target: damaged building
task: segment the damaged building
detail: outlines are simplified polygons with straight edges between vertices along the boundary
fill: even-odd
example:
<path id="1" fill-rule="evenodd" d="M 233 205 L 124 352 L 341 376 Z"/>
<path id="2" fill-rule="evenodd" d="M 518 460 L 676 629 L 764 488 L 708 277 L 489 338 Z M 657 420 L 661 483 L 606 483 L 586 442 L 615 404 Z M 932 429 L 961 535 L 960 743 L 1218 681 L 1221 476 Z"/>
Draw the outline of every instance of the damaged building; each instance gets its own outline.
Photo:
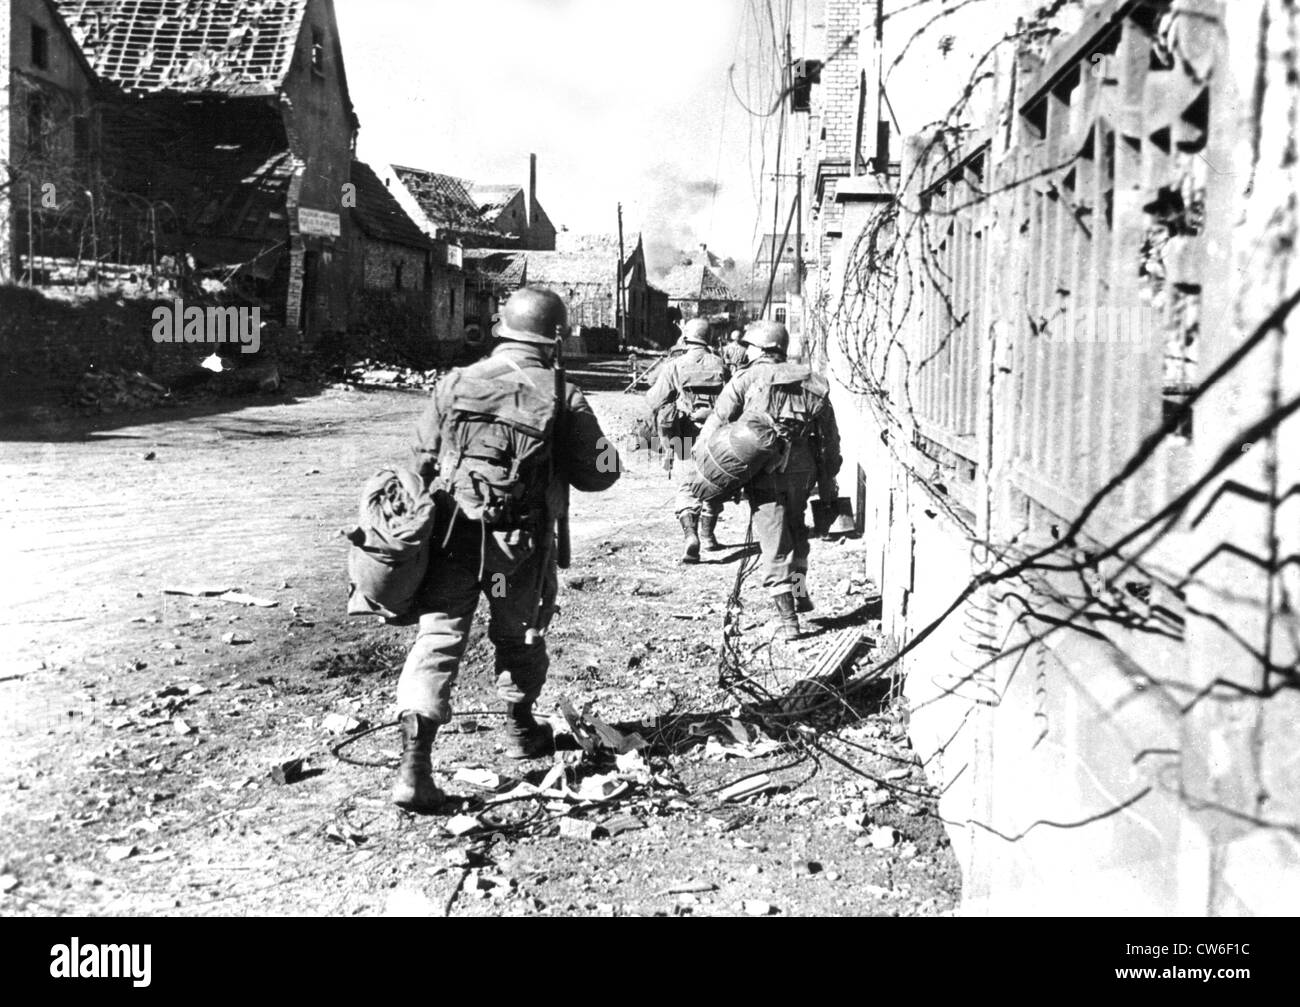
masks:
<path id="1" fill-rule="evenodd" d="M 237 296 L 257 303 L 288 331 L 310 339 L 347 327 L 347 271 L 340 254 L 345 226 L 340 205 L 350 176 L 357 121 L 349 95 L 331 0 L 264 0 L 215 4 L 170 0 L 61 0 L 55 6 L 83 58 L 105 91 L 98 108 L 100 138 L 95 176 L 80 217 L 97 233 L 97 259 L 149 266 L 162 290 L 183 295 L 212 283 L 232 287 Z"/>
<path id="2" fill-rule="evenodd" d="M 75 256 L 79 243 L 85 246 L 84 218 L 98 175 L 99 122 L 96 107 L 105 91 L 51 0 L 0 0 L 0 145 L 0 164 L 6 173 L 0 180 L 0 281 L 38 282 L 55 259 Z"/>
<path id="3" fill-rule="evenodd" d="M 353 189 L 345 203 L 352 226 L 347 257 L 350 268 L 349 331 L 367 338 L 384 340 L 401 357 L 422 365 L 445 362 L 453 355 L 449 350 L 460 334 L 465 285 L 457 262 L 459 249 L 430 238 L 407 213 L 384 180 L 366 163 L 353 161 L 351 175 Z"/>

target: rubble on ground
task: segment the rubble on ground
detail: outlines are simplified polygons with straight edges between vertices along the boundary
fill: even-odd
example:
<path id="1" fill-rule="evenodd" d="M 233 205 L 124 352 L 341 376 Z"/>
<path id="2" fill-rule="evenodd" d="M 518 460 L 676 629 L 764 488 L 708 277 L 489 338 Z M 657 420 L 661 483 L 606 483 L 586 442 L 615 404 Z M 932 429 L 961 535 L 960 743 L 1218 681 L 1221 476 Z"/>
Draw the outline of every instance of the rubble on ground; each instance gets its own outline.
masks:
<path id="1" fill-rule="evenodd" d="M 170 391 L 166 388 L 139 372 L 90 371 L 81 378 L 73 391 L 73 404 L 80 409 L 101 412 L 108 412 L 152 408 L 173 402 Z"/>
<path id="2" fill-rule="evenodd" d="M 344 365 L 336 372 L 343 383 L 366 386 L 421 389 L 431 389 L 442 372 L 436 368 L 425 370 L 368 359 Z"/>

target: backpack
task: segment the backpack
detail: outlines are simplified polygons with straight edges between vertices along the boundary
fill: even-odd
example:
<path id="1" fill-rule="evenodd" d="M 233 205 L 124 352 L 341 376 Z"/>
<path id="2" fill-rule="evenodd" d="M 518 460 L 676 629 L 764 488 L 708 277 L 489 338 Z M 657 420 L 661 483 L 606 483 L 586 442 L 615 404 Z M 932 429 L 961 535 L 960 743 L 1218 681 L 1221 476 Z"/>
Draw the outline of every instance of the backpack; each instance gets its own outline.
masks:
<path id="1" fill-rule="evenodd" d="M 506 363 L 497 366 L 453 372 L 440 433 L 439 482 L 468 517 L 483 520 L 489 527 L 503 529 L 519 528 L 544 501 L 552 464 L 552 442 L 559 405 L 552 382 L 535 387 L 527 377 Z"/>
<path id="2" fill-rule="evenodd" d="M 680 404 L 679 409 L 688 416 L 701 406 L 712 408 L 724 385 L 723 365 L 721 359 L 710 355 L 697 362 L 687 363 L 683 361 L 677 365 Z"/>
<path id="3" fill-rule="evenodd" d="M 771 382 L 768 387 L 768 397 L 765 411 L 773 420 L 783 439 L 788 443 L 807 437 L 812 433 L 817 418 L 824 409 L 829 396 L 829 387 L 824 378 L 813 373 L 807 364 L 782 363 L 775 365 Z"/>
<path id="4" fill-rule="evenodd" d="M 709 354 L 701 360 L 689 362 L 683 359 L 676 363 L 677 399 L 664 407 L 660 415 L 660 430 L 665 439 L 675 439 L 682 447 L 676 452 L 679 458 L 687 458 L 689 451 L 688 442 L 693 442 L 700 433 L 700 426 L 693 418 L 693 413 L 700 408 L 712 409 L 724 385 L 724 375 L 721 360 Z"/>

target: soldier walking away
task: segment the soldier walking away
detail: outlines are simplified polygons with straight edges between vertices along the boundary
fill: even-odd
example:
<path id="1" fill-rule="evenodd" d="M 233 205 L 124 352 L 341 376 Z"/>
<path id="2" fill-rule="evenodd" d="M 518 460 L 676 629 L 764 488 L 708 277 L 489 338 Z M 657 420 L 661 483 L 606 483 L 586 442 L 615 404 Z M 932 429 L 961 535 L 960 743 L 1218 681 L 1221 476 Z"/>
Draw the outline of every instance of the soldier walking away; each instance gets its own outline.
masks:
<path id="1" fill-rule="evenodd" d="M 691 450 L 700 433 L 700 425 L 710 416 L 725 379 L 722 360 L 709 348 L 709 323 L 702 319 L 692 319 L 686 325 L 682 339 L 686 346 L 685 353 L 666 362 L 657 380 L 646 396 L 646 409 L 654 416 L 671 452 L 677 479 L 675 508 L 685 539 L 681 563 L 698 564 L 701 547 L 712 552 L 721 549 L 714 532 L 722 507 L 722 501 L 701 502 L 691 492 L 688 485 L 697 471 Z"/>
<path id="2" fill-rule="evenodd" d="M 722 356 L 727 380 L 731 379 L 739 371 L 744 368 L 746 361 L 746 349 L 741 340 L 743 335 L 740 330 L 731 330 L 728 343 L 722 348 Z"/>
<path id="3" fill-rule="evenodd" d="M 807 586 L 809 539 L 804 517 L 809 492 L 815 476 L 821 472 L 833 480 L 841 465 L 839 435 L 826 381 L 804 364 L 786 362 L 789 336 L 784 325 L 770 320 L 750 323 L 743 338 L 749 365 L 726 384 L 700 436 L 707 439 L 718 424 L 733 421 L 749 410 L 770 415 L 787 445 L 783 459 L 751 480 L 747 488 L 753 528 L 760 545 L 763 582 L 780 616 L 782 637 L 795 640 L 800 634 L 798 614 L 815 610 Z"/>
<path id="4" fill-rule="evenodd" d="M 532 712 L 549 668 L 543 633 L 555 610 L 557 562 L 567 565 L 567 487 L 593 493 L 611 488 L 619 476 L 620 463 L 583 394 L 555 370 L 556 338 L 566 327 L 566 307 L 556 293 L 528 286 L 511 295 L 492 331 L 498 342 L 489 357 L 442 377 L 417 427 L 414 466 L 427 485 L 449 498 L 450 521 L 417 599 L 418 633 L 396 686 L 403 750 L 392 800 L 401 807 L 421 811 L 435 810 L 444 799 L 432 776 L 431 750 L 438 727 L 451 719 L 450 698 L 481 592 L 487 596 L 498 693 L 506 705 L 506 750 L 512 758 L 531 758 L 549 754 L 555 748 L 549 726 L 537 721 Z"/>

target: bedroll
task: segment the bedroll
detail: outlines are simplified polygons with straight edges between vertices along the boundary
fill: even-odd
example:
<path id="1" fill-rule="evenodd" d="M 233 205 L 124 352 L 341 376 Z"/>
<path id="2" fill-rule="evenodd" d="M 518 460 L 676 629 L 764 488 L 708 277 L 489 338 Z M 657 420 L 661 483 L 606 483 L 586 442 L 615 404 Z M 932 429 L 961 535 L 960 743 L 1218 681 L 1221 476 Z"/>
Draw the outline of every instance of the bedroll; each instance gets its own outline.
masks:
<path id="1" fill-rule="evenodd" d="M 698 471 L 688 484 L 689 491 L 699 500 L 708 501 L 729 495 L 778 461 L 784 454 L 787 444 L 773 420 L 761 412 L 747 411 L 732 423 L 719 426 L 712 431 L 709 437 L 696 443 L 692 455 Z"/>
<path id="2" fill-rule="evenodd" d="M 439 508 L 418 475 L 406 469 L 382 470 L 368 480 L 362 492 L 359 507 L 359 526 L 346 535 L 351 544 L 348 557 L 349 591 L 347 611 L 350 615 L 377 615 L 391 620 L 403 618 L 411 612 L 416 595 L 428 569 Z"/>

